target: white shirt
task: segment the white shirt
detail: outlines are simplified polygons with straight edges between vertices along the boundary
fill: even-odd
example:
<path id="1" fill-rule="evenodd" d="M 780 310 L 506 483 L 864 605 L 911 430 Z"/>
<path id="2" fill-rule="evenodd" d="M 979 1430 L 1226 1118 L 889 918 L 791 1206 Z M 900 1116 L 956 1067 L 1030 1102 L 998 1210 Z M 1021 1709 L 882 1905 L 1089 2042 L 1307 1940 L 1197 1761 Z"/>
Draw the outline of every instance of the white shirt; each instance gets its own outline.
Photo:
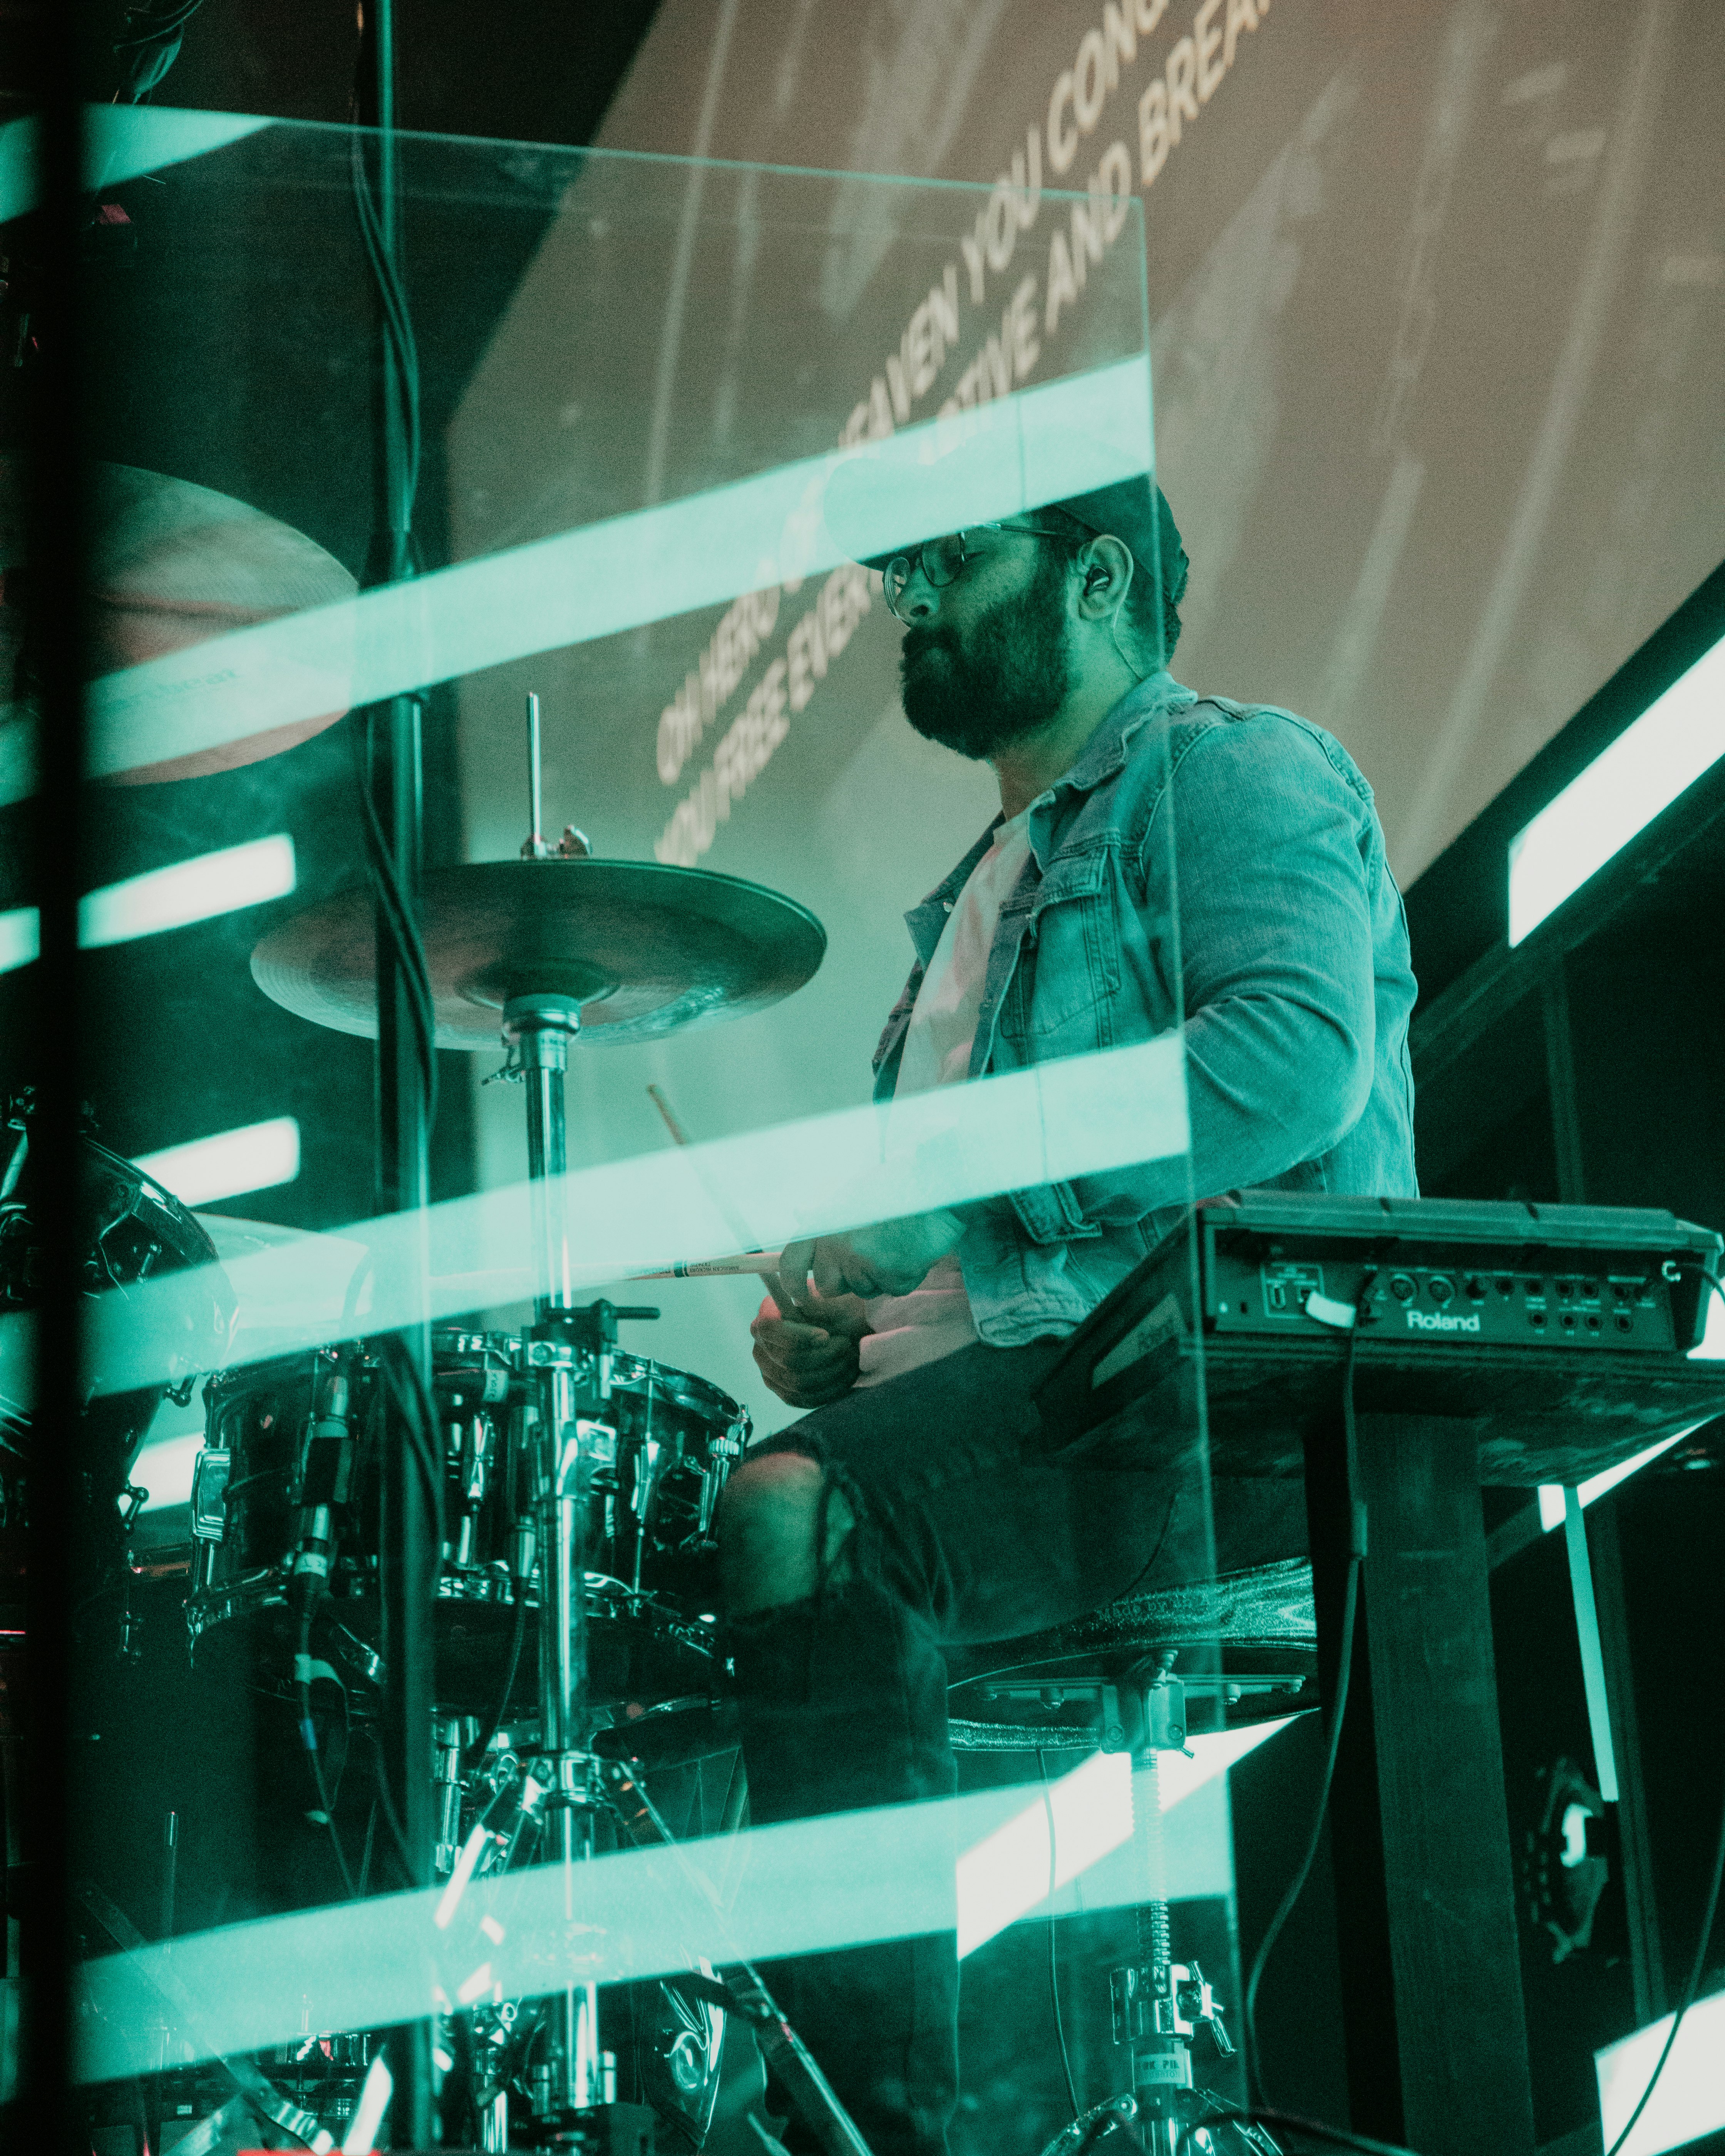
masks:
<path id="1" fill-rule="evenodd" d="M 1018 884 L 1029 853 L 1028 808 L 999 827 L 989 850 L 978 862 L 952 908 L 925 973 L 906 1032 L 894 1098 L 967 1080 L 990 954 L 1003 908 Z M 870 1298 L 865 1305 L 871 1330 L 860 1342 L 860 1385 L 874 1383 L 952 1353 L 978 1338 L 956 1252 L 937 1262 L 921 1286 L 905 1296 Z"/>

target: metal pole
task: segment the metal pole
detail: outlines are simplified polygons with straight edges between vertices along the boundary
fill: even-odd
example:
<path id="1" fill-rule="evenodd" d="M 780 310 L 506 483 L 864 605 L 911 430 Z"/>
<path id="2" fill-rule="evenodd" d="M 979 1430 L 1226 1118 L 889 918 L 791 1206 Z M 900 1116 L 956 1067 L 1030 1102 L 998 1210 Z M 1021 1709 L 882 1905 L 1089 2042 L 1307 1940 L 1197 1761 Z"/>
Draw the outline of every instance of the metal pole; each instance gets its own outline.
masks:
<path id="1" fill-rule="evenodd" d="M 593 1854 L 594 1763 L 588 1750 L 588 1637 L 584 1588 L 588 1470 L 578 1396 L 578 1347 L 569 1320 L 574 1308 L 564 1180 L 567 1164 L 564 1081 L 570 1043 L 579 1029 L 579 1006 L 571 997 L 548 994 L 512 997 L 505 1008 L 505 1031 L 518 1042 L 526 1090 L 528 1155 L 538 1292 L 531 1355 L 537 1416 L 533 1457 L 536 1546 L 541 1553 L 539 1685 L 542 1745 L 553 1776 L 552 1806 L 566 1919 L 579 1921 L 579 1867 Z M 603 2100 L 596 1985 L 567 1988 L 559 2000 L 556 2038 L 557 2098 L 562 2111 L 581 2112 Z M 530 731 L 536 735 L 535 699 L 529 699 Z"/>
<path id="2" fill-rule="evenodd" d="M 542 858 L 547 851 L 542 827 L 542 780 L 540 698 L 536 692 L 528 692 L 526 700 L 529 760 L 530 834 L 521 853 L 531 858 Z"/>
<path id="3" fill-rule="evenodd" d="M 383 1767 L 399 1806 L 406 1847 L 401 1853 L 404 1886 L 427 1887 L 434 1877 L 435 1831 L 433 1785 L 434 1623 L 437 1564 L 432 1515 L 410 1433 L 393 1417 L 383 1452 L 382 1584 L 384 1650 L 388 1675 L 382 1724 Z M 409 985 L 382 906 L 376 936 L 377 995 L 377 1195 L 379 1211 L 416 1214 L 419 1230 L 403 1260 L 408 1276 L 393 1283 L 418 1316 L 401 1335 L 423 1398 L 429 1396 L 431 1364 L 429 1312 L 429 1098 L 415 1038 Z M 380 584 L 410 577 L 413 475 L 407 421 L 407 362 L 378 295 L 373 387 L 373 543 L 367 581 Z M 363 716 L 381 753 L 374 771 L 377 808 L 408 916 L 417 918 L 424 847 L 420 706 L 413 697 L 395 696 Z M 384 275 L 399 276 L 401 237 L 392 0 L 363 0 L 359 118 L 374 129 L 375 205 Z M 392 2143 L 424 2148 L 434 2142 L 430 2022 L 407 2024 L 391 2035 Z M 420 1434 L 434 1445 L 435 1429 Z"/>
<path id="4" fill-rule="evenodd" d="M 19 2144 L 59 2153 L 76 2138 L 69 2078 L 73 2033 L 71 1984 L 76 1943 L 69 1891 L 76 1861 L 80 1798 L 71 1750 L 80 1676 L 72 1644 L 76 1582 L 67 1553 L 76 1548 L 83 1337 L 80 1115 L 89 1036 L 77 942 L 78 900 L 84 880 L 84 594 L 87 588 L 85 326 L 80 264 L 83 216 L 82 10 L 48 8 L 37 22 L 44 264 L 42 356 L 18 387 L 28 401 L 32 599 L 39 651 L 38 796 L 29 812 L 32 879 L 40 918 L 40 961 L 33 970 L 35 1109 L 30 1136 L 43 1258 L 36 1327 L 29 1492 L 28 1769 L 24 1778 L 25 1882 Z"/>

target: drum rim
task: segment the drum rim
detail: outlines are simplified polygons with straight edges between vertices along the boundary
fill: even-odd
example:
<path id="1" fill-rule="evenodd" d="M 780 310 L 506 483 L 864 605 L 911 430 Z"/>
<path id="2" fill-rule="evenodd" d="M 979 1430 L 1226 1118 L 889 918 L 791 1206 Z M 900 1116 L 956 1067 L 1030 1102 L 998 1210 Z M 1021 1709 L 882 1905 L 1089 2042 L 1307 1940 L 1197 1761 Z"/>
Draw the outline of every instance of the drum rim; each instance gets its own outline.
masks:
<path id="1" fill-rule="evenodd" d="M 288 1606 L 289 1572 L 280 1562 L 190 1593 L 183 1605 L 193 1645 L 221 1625 Z M 716 1630 L 679 1612 L 656 1594 L 634 1589 L 608 1574 L 586 1573 L 588 1615 L 614 1614 L 613 1605 L 629 1605 L 618 1621 L 639 1624 L 644 1617 L 651 1637 L 688 1645 L 710 1663 L 717 1658 Z M 439 1574 L 436 1593 L 438 1602 L 514 1609 L 514 1580 L 506 1569 L 469 1568 L 465 1573 L 454 1568 Z M 322 1607 L 331 1615 L 338 1617 L 344 1605 L 364 1598 L 333 1596 Z M 536 1586 L 530 1583 L 525 1604 L 531 1612 L 541 1606 Z"/>
<path id="2" fill-rule="evenodd" d="M 673 1403 L 697 1414 L 729 1435 L 739 1426 L 752 1424 L 746 1406 L 698 1373 L 623 1351 L 613 1357 L 612 1389 L 634 1394 L 652 1380 Z M 290 1350 L 285 1353 L 233 1364 L 209 1373 L 205 1384 L 205 1399 L 244 1392 L 248 1383 L 262 1385 L 278 1373 L 304 1373 L 316 1358 L 330 1358 L 339 1346 L 355 1345 L 369 1354 L 366 1336 L 350 1342 L 333 1342 Z M 438 1369 L 437 1350 L 440 1340 L 458 1339 L 475 1343 L 471 1353 L 497 1353 L 518 1370 L 522 1344 L 520 1336 L 501 1332 L 480 1332 L 454 1327 L 434 1328 L 434 1373 Z"/>

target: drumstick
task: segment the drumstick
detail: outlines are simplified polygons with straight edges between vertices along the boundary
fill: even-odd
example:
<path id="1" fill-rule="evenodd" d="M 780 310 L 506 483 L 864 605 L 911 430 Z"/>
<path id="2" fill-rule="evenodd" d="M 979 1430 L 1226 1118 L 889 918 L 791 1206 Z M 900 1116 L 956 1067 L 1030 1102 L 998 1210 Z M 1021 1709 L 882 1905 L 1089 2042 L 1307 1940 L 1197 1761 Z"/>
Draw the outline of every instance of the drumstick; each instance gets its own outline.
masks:
<path id="1" fill-rule="evenodd" d="M 680 1147 L 689 1146 L 691 1140 L 671 1106 L 662 1088 L 657 1083 L 649 1082 L 646 1090 L 665 1124 L 675 1143 Z"/>
<path id="2" fill-rule="evenodd" d="M 680 1261 L 668 1270 L 629 1276 L 633 1279 L 693 1278 L 776 1273 L 781 1252 L 762 1250 L 754 1233 L 706 1171 L 697 1151 L 690 1160 L 703 1189 L 736 1240 L 747 1247 L 738 1256 L 706 1260 Z M 691 1141 L 660 1086 L 651 1082 L 645 1088 L 678 1147 L 690 1147 Z"/>
<path id="3" fill-rule="evenodd" d="M 630 1281 L 642 1281 L 675 1278 L 697 1278 L 744 1276 L 755 1273 L 768 1277 L 778 1273 L 783 1251 L 756 1250 L 722 1258 L 677 1261 L 667 1269 L 626 1276 Z"/>

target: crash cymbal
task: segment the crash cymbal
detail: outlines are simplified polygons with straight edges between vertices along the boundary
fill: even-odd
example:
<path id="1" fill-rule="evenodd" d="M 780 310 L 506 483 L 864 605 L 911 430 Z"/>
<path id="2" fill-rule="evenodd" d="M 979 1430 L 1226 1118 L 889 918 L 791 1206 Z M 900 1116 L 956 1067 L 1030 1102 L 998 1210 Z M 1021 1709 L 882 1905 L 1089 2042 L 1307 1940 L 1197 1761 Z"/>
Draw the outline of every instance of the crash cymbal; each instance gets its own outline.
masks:
<path id="1" fill-rule="evenodd" d="M 497 1048 L 503 1006 L 511 996 L 538 993 L 572 995 L 582 1006 L 583 1037 L 602 1043 L 631 1043 L 765 1009 L 813 977 L 825 951 L 824 930 L 808 910 L 765 887 L 708 871 L 627 860 L 552 857 L 470 865 L 434 871 L 424 879 L 422 928 L 435 1001 L 438 1046 L 475 1050 Z M 264 993 L 295 1014 L 349 1034 L 377 1034 L 373 898 L 362 889 L 341 893 L 296 915 L 265 937 L 252 953 L 252 973 Z"/>
<path id="2" fill-rule="evenodd" d="M 87 611 L 90 642 L 86 672 L 91 679 L 205 642 L 234 629 L 352 598 L 357 583 L 341 563 L 304 534 L 243 501 L 185 480 L 126 465 L 99 463 L 94 469 L 90 508 L 91 547 Z M 215 773 L 263 760 L 311 737 L 343 715 L 336 710 L 201 751 L 110 773 L 110 783 L 146 783 Z M 6 571 L 7 606 L 0 611 L 0 648 L 19 640 L 16 626 L 7 635 L 5 616 L 18 613 L 14 593 L 28 587 L 10 572 L 24 567 L 20 489 L 14 469 L 0 461 L 0 570 Z M 23 706 L 14 706 L 13 723 L 22 722 Z"/>

